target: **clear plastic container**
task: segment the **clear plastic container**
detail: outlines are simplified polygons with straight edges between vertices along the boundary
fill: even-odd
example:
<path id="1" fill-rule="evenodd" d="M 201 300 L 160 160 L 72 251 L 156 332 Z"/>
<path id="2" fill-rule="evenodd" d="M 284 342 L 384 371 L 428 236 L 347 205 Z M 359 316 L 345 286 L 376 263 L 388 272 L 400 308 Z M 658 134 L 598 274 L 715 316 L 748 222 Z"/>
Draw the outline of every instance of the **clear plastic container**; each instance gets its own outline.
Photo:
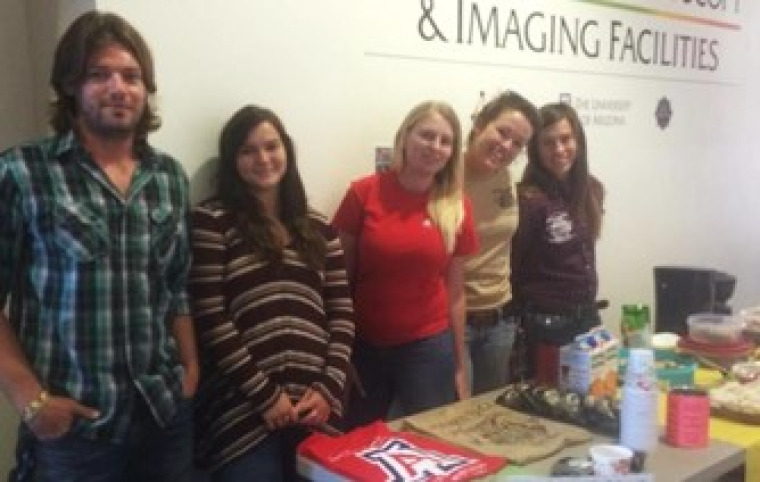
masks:
<path id="1" fill-rule="evenodd" d="M 687 321 L 689 337 L 694 341 L 704 343 L 723 344 L 741 342 L 744 325 L 743 319 L 735 316 L 707 313 L 689 315 Z"/>
<path id="2" fill-rule="evenodd" d="M 757 344 L 760 345 L 760 306 L 741 310 L 740 315 L 745 324 L 744 329 L 744 335 Z"/>

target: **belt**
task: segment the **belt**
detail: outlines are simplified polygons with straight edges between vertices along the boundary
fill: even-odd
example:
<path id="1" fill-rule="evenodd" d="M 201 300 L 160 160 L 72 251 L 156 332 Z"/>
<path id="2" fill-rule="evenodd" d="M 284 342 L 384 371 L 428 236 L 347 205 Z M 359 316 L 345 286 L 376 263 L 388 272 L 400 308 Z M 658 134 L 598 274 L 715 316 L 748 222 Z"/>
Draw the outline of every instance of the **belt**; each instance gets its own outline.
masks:
<path id="1" fill-rule="evenodd" d="M 598 316 L 599 310 L 607 308 L 609 304 L 606 300 L 601 300 L 593 303 L 569 305 L 560 305 L 541 303 L 535 303 L 529 302 L 524 307 L 524 311 L 530 314 L 537 314 L 541 316 L 555 316 L 579 319 L 583 319 Z"/>
<path id="2" fill-rule="evenodd" d="M 467 323 L 472 326 L 479 327 L 488 327 L 497 325 L 503 317 L 503 308 L 497 308 L 482 310 L 476 310 L 467 312 Z"/>

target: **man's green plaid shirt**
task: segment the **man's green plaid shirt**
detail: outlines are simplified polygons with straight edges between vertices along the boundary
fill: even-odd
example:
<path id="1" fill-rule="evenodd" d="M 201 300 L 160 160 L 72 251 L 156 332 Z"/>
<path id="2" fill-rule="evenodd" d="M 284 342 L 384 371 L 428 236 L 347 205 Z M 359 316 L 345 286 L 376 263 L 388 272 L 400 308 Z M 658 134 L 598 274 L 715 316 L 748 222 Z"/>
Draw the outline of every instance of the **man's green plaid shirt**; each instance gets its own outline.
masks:
<path id="1" fill-rule="evenodd" d="M 170 420 L 180 399 L 182 370 L 177 346 L 170 332 L 174 316 L 190 314 L 185 288 L 190 261 L 188 218 L 188 181 L 179 163 L 145 145 L 127 194 L 118 193 L 71 133 L 13 148 L 0 154 L 0 308 L 10 300 L 12 313 L 17 314 L 11 321 L 22 347 L 41 382 L 53 395 L 68 396 L 100 411 L 101 417 L 95 421 L 79 420 L 73 430 L 87 437 L 118 441 L 125 435 L 137 397 L 142 393 L 161 425 Z"/>

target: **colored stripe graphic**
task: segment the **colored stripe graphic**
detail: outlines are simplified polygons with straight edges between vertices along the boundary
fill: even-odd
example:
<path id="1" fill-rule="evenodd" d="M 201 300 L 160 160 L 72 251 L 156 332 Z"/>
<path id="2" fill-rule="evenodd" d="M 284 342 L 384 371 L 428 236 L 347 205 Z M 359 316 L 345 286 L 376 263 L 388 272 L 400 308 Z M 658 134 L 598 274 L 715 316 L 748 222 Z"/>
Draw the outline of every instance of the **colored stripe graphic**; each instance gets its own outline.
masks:
<path id="1" fill-rule="evenodd" d="M 605 0 L 571 0 L 577 2 L 597 5 L 622 10 L 631 11 L 661 18 L 674 20 L 732 30 L 741 30 L 741 25 L 707 18 L 683 14 L 657 9 L 613 1 Z"/>

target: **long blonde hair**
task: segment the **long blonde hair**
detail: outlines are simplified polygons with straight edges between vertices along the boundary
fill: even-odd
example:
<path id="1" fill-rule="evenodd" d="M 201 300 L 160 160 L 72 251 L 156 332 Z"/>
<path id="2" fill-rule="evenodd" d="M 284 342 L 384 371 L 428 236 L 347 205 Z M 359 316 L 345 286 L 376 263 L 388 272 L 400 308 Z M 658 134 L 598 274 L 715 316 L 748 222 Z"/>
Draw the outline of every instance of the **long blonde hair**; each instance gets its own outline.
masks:
<path id="1" fill-rule="evenodd" d="M 448 253 L 453 253 L 457 234 L 464 218 L 463 191 L 463 178 L 462 141 L 461 124 L 453 108 L 448 103 L 437 101 L 425 101 L 416 106 L 409 112 L 396 133 L 391 168 L 398 173 L 403 168 L 405 161 L 404 149 L 408 135 L 418 123 L 434 114 L 439 114 L 450 124 L 453 134 L 452 156 L 443 168 L 435 175 L 433 185 L 430 190 L 427 210 L 431 220 L 438 227 Z"/>

